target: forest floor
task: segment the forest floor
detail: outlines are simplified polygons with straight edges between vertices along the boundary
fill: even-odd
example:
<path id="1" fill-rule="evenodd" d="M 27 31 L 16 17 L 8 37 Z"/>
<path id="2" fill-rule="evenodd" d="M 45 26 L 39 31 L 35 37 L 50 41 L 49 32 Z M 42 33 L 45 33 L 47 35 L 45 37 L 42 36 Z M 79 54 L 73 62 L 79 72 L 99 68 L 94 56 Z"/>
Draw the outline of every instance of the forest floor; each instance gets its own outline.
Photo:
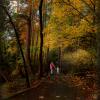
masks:
<path id="1" fill-rule="evenodd" d="M 97 94 L 96 87 L 94 83 L 95 82 L 90 82 L 90 80 L 80 78 L 76 76 L 72 77 L 74 76 L 68 75 L 63 75 L 59 77 L 54 80 L 52 80 L 48 78 L 43 78 L 41 83 L 38 87 L 31 89 L 19 94 L 8 99 L 6 100 L 96 100 L 97 98 Z"/>

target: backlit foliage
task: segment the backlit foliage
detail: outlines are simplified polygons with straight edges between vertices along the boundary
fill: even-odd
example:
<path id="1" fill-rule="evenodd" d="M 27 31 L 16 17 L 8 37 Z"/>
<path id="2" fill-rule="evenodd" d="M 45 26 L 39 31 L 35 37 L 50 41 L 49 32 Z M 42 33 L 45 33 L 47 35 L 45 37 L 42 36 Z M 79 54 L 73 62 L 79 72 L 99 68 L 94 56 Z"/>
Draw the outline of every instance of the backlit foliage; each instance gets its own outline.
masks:
<path id="1" fill-rule="evenodd" d="M 90 32 L 93 27 L 91 24 L 93 19 L 93 15 L 90 13 L 89 12 L 87 5 L 81 0 L 67 0 L 69 1 L 61 0 L 54 0 L 52 3 L 52 7 L 51 16 L 47 26 L 44 30 L 45 33 L 49 35 L 46 35 L 50 38 L 49 36 L 50 33 L 51 38 L 55 38 L 51 40 L 53 40 L 53 42 L 52 44 L 54 44 L 54 45 L 59 47 L 61 43 L 62 44 L 63 44 L 62 41 L 66 43 L 66 47 L 68 42 L 68 40 L 69 42 L 71 38 L 69 37 L 76 37 L 84 35 L 84 33 Z M 60 41 L 60 44 L 56 45 L 54 43 L 57 43 L 55 42 L 54 41 Z M 86 3 L 92 3 L 88 1 L 88 2 L 86 1 Z M 48 43 L 50 39 L 48 40 L 48 37 L 47 39 Z M 52 34 L 54 35 L 51 35 Z"/>

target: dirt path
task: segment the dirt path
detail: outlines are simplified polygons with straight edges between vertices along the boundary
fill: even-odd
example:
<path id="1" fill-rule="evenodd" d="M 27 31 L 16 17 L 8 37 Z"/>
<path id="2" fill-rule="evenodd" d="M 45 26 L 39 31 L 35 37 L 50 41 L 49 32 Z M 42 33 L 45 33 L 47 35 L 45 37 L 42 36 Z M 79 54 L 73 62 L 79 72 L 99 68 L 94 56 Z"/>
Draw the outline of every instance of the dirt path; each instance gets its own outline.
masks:
<path id="1" fill-rule="evenodd" d="M 9 99 L 10 100 L 84 100 L 82 93 L 74 87 L 70 87 L 66 84 L 60 80 L 56 81 L 49 81 L 44 79 L 40 86 L 34 89 L 33 89 L 21 94 Z"/>

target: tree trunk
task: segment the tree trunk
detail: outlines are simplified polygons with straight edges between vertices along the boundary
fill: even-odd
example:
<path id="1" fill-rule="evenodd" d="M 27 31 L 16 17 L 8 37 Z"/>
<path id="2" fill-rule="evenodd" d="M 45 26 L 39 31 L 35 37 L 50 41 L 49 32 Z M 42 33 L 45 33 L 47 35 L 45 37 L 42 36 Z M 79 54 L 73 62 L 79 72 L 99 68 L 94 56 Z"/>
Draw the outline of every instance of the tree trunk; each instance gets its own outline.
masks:
<path id="1" fill-rule="evenodd" d="M 30 38 L 31 28 L 31 24 L 29 19 L 28 26 L 28 31 L 26 35 L 26 56 L 25 54 L 27 64 L 30 70 L 31 65 L 30 52 Z"/>
<path id="2" fill-rule="evenodd" d="M 37 58 L 37 54 L 38 50 L 37 52 L 38 44 L 38 35 L 36 33 L 36 41 L 35 45 L 34 58 L 34 64 L 36 64 L 36 61 L 38 57 Z"/>
<path id="3" fill-rule="evenodd" d="M 47 55 L 46 59 L 48 60 L 46 60 L 47 62 L 46 66 L 47 64 L 47 72 L 46 72 L 48 76 L 49 70 L 49 63 L 50 65 L 49 56 L 49 46 L 47 49 L 47 54 L 45 55 Z"/>
<path id="4" fill-rule="evenodd" d="M 32 10 L 31 12 L 32 8 L 30 4 L 30 15 L 28 19 L 28 31 L 26 35 L 26 56 L 25 54 L 27 65 L 28 65 L 28 69 L 29 73 L 32 73 L 33 67 L 32 69 L 31 58 L 30 56 L 31 56 L 30 52 L 31 40 L 32 26 L 32 21 L 31 23 L 32 19 L 31 16 L 32 18 Z"/>
<path id="5" fill-rule="evenodd" d="M 58 58 L 59 63 L 58 61 L 58 64 L 61 71 L 61 47 L 59 47 Z"/>
<path id="6" fill-rule="evenodd" d="M 96 21 L 97 35 L 97 71 L 98 79 L 97 84 L 98 82 L 98 88 L 97 88 L 99 91 L 98 95 L 98 99 L 96 100 L 100 100 L 100 1 L 98 0 L 96 0 Z"/>
<path id="7" fill-rule="evenodd" d="M 40 1 L 39 9 L 39 13 L 40 17 L 39 15 L 40 19 L 40 52 L 39 56 L 40 66 L 39 64 L 40 69 L 39 73 L 39 77 L 40 79 L 43 75 L 43 60 L 42 62 L 43 58 L 42 60 L 43 56 L 43 27 L 42 14 L 42 10 L 43 0 Z"/>

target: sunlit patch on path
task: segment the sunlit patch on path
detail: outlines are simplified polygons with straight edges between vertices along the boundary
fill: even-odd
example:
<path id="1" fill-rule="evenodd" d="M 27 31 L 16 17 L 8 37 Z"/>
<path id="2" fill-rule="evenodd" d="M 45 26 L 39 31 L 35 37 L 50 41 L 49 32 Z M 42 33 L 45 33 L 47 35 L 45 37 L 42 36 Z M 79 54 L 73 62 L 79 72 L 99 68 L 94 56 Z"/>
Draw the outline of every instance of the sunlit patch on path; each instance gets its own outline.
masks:
<path id="1" fill-rule="evenodd" d="M 56 96 L 56 98 L 60 98 L 62 96 Z"/>
<path id="2" fill-rule="evenodd" d="M 39 96 L 39 100 L 42 99 L 44 99 L 44 96 Z"/>

